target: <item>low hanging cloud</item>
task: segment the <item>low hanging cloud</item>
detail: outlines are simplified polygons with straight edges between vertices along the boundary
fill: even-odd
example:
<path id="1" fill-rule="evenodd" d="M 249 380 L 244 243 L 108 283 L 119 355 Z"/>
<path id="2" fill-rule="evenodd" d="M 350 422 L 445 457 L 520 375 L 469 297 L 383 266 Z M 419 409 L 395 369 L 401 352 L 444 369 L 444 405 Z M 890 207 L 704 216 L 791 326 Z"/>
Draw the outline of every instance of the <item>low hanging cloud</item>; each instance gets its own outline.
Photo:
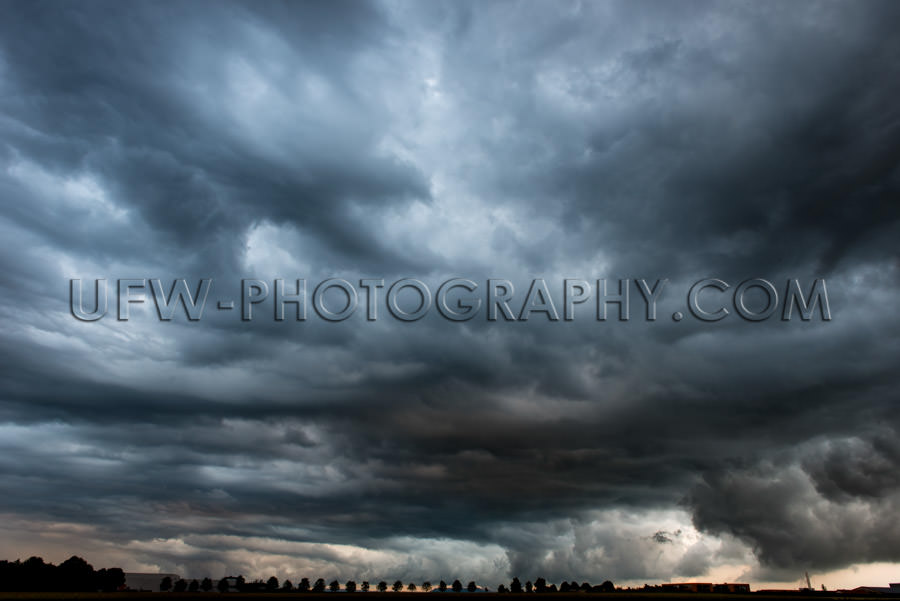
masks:
<path id="1" fill-rule="evenodd" d="M 895 561 L 898 554 L 898 527 L 892 517 L 900 501 L 900 480 L 896 477 L 897 456 L 896 431 L 884 429 L 871 437 L 827 440 L 803 445 L 794 460 L 769 461 L 753 466 L 710 474 L 691 494 L 694 524 L 702 530 L 728 533 L 748 543 L 774 580 L 786 574 L 778 572 L 811 565 L 820 569 L 837 568 L 856 563 Z"/>

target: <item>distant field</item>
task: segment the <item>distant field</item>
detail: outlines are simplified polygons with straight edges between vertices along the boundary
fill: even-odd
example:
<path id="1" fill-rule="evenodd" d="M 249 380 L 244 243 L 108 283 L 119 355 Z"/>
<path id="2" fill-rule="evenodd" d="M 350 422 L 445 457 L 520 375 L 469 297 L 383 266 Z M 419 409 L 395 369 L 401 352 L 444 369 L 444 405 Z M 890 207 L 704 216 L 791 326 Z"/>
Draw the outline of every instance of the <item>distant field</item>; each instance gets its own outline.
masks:
<path id="1" fill-rule="evenodd" d="M 442 594 L 455 599 L 456 593 L 395 593 L 391 592 L 347 593 L 270 593 L 266 594 L 252 593 L 161 593 L 157 592 L 97 593 L 50 593 L 0 592 L 0 601 L 128 601 L 137 598 L 158 601 L 324 601 L 335 601 L 334 597 L 338 596 L 345 601 L 360 601 L 365 598 L 369 601 L 410 601 L 410 596 L 431 597 Z M 613 601 L 634 601 L 638 599 L 651 599 L 655 601 L 748 601 L 748 597 L 761 601 L 816 599 L 822 600 L 835 599 L 859 601 L 872 600 L 884 601 L 885 597 L 849 597 L 832 593 L 818 592 L 811 594 L 773 594 L 755 593 L 733 594 L 698 593 L 650 593 L 636 591 L 632 592 L 600 593 L 546 593 L 538 594 L 458 593 L 460 597 L 474 596 L 479 599 L 488 598 L 509 601 L 574 601 L 578 598 L 588 597 Z"/>

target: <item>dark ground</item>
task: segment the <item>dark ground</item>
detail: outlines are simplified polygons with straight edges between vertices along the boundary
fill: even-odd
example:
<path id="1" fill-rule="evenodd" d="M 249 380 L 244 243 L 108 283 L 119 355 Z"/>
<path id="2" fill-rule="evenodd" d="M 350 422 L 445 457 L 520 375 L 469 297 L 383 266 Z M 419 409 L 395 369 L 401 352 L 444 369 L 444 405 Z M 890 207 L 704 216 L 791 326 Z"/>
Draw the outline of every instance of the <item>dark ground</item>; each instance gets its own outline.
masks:
<path id="1" fill-rule="evenodd" d="M 300 601 L 325 601 L 325 597 L 332 601 L 336 594 L 344 601 L 360 601 L 364 597 L 372 601 L 411 601 L 410 596 L 434 597 L 432 593 L 390 593 L 344 593 L 184 593 L 134 592 L 108 593 L 60 593 L 0 592 L 0 601 L 127 601 L 137 597 L 154 601 L 197 601 L 203 599 L 207 601 Z M 563 593 L 521 594 L 475 593 L 476 598 L 485 601 L 575 601 L 581 598 L 590 597 L 592 601 L 635 601 L 639 599 L 651 599 L 655 601 L 751 601 L 771 601 L 790 600 L 797 601 L 808 598 L 862 601 L 888 600 L 894 597 L 862 597 L 842 595 L 833 592 L 795 593 L 790 592 L 774 594 L 757 592 L 737 594 L 693 593 L 674 593 L 634 591 L 622 591 L 613 593 Z M 455 593 L 443 593 L 448 596 Z M 462 596 L 469 593 L 458 593 Z"/>

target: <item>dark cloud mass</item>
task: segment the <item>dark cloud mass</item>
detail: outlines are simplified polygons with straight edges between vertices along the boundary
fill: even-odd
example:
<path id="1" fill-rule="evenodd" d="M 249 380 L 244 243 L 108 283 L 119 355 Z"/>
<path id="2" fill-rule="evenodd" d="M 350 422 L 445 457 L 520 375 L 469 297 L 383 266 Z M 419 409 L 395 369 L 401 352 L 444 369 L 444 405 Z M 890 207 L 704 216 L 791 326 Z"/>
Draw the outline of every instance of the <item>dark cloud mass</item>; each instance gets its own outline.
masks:
<path id="1" fill-rule="evenodd" d="M 510 577 L 644 582 L 704 576 L 792 581 L 804 570 L 820 573 L 872 562 L 900 562 L 898 417 L 900 180 L 900 4 L 893 2 L 594 2 L 64 3 L 7 1 L 0 4 L 0 295 L 0 511 L 6 556 L 38 553 L 57 560 L 70 549 L 136 569 L 186 573 L 421 579 L 473 578 L 493 585 Z M 201 322 L 158 322 L 147 305 L 133 307 L 130 321 L 77 322 L 68 311 L 68 278 L 214 278 L 217 298 L 238 297 L 240 278 L 419 278 L 434 284 L 457 276 L 510 278 L 522 296 L 533 277 L 546 277 L 560 305 L 562 278 L 671 278 L 658 321 L 646 324 L 636 303 L 632 322 L 596 322 L 584 314 L 573 322 L 447 322 L 432 314 L 415 324 L 356 316 L 342 323 L 255 320 L 209 311 Z M 749 277 L 827 279 L 833 321 L 670 321 L 690 283 L 708 276 L 738 282 Z"/>

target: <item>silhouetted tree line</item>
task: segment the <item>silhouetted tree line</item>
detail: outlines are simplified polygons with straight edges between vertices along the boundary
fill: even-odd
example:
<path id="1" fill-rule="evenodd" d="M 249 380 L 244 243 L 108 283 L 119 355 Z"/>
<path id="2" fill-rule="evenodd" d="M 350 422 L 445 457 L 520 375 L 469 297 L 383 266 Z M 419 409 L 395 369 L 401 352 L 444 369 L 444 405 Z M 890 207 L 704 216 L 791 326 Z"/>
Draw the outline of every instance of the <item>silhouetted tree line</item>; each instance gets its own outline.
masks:
<path id="1" fill-rule="evenodd" d="M 51 563 L 45 563 L 41 557 L 32 557 L 23 562 L 18 559 L 14 562 L 0 561 L 0 592 L 27 592 L 31 591 L 50 592 L 89 592 L 104 591 L 111 592 L 121 589 L 125 584 L 124 572 L 119 568 L 100 569 L 95 571 L 92 566 L 80 557 L 73 556 L 57 566 Z"/>
<path id="2" fill-rule="evenodd" d="M 0 561 L 0 592 L 111 592 L 123 589 L 126 583 L 123 569 L 112 568 L 96 570 L 85 560 L 75 555 L 57 566 L 38 557 L 32 557 L 24 561 Z M 458 578 L 449 585 L 442 579 L 435 587 L 428 580 L 420 585 L 411 582 L 405 585 L 400 579 L 391 584 L 381 581 L 373 585 L 363 580 L 359 585 L 352 579 L 342 585 L 336 579 L 327 584 L 321 577 L 312 583 L 308 578 L 302 578 L 295 586 L 289 579 L 281 583 L 274 575 L 265 581 L 259 580 L 248 582 L 241 576 L 223 578 L 216 583 L 208 577 L 200 580 L 173 579 L 167 576 L 160 581 L 159 591 L 186 592 L 210 592 L 215 589 L 223 593 L 231 590 L 229 583 L 239 592 L 307 592 L 320 593 L 328 591 L 367 592 L 374 589 L 379 592 L 393 591 L 398 592 L 405 591 L 475 592 L 479 588 L 473 580 L 464 586 Z M 589 583 L 563 582 L 558 587 L 554 584 L 548 584 L 544 578 L 528 581 L 523 585 L 516 576 L 508 585 L 502 584 L 496 589 L 498 593 L 523 593 L 612 592 L 615 588 L 612 582 L 607 580 L 600 585 L 593 586 Z"/>
<path id="3" fill-rule="evenodd" d="M 426 592 L 434 590 L 442 592 L 452 591 L 458 593 L 464 590 L 473 594 L 480 588 L 471 580 L 465 587 L 458 578 L 449 585 L 442 579 L 435 588 L 428 580 L 420 586 L 412 582 L 405 585 L 400 579 L 391 584 L 382 580 L 372 587 L 367 580 L 358 585 L 355 580 L 349 580 L 342 586 L 336 579 L 327 584 L 324 579 L 319 578 L 311 585 L 308 578 L 302 578 L 295 587 L 290 580 L 285 580 L 281 585 L 275 576 L 270 577 L 267 581 L 259 580 L 248 582 L 241 576 L 225 578 L 219 581 L 218 588 L 219 592 L 228 592 L 232 587 L 241 592 L 310 592 L 314 593 L 331 592 L 369 592 L 372 588 L 379 592 L 400 592 L 404 590 L 411 592 L 421 591 Z M 554 584 L 548 584 L 544 578 L 537 578 L 534 583 L 528 581 L 523 585 L 516 576 L 509 585 L 501 584 L 497 589 L 497 593 L 538 593 L 615 592 L 615 585 L 608 580 L 599 585 L 592 585 L 587 582 L 562 582 L 558 587 Z M 160 590 L 164 591 L 171 590 L 177 592 L 202 590 L 207 591 L 212 588 L 212 583 L 207 577 L 200 583 L 196 580 L 189 582 L 180 580 L 173 584 L 167 576 L 161 583 Z M 490 590 L 484 586 L 485 592 Z"/>

